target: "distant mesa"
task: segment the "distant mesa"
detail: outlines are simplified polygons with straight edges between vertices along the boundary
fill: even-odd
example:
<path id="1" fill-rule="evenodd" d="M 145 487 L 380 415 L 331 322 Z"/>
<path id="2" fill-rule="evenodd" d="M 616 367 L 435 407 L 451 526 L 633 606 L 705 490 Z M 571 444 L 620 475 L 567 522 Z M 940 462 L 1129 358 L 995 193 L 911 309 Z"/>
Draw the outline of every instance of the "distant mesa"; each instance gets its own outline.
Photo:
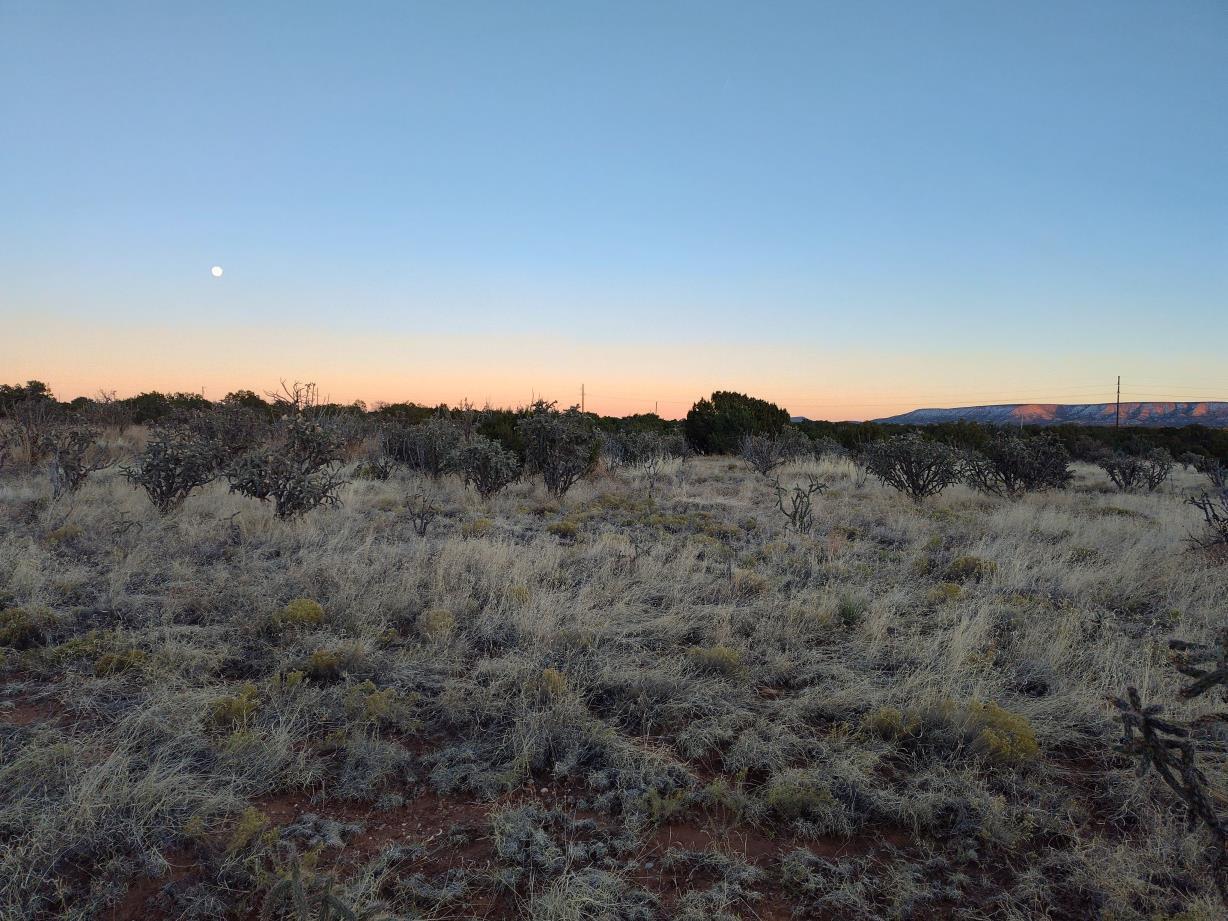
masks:
<path id="1" fill-rule="evenodd" d="M 1117 404 L 1110 402 L 1089 404 L 1009 404 L 946 408 L 919 409 L 895 416 L 873 420 L 880 423 L 926 425 L 963 421 L 994 425 L 1057 425 L 1068 423 L 1087 425 L 1115 425 Z M 1228 428 L 1228 402 L 1200 401 L 1196 402 L 1121 402 L 1121 425 L 1148 427 L 1177 427 L 1197 424 L 1217 428 Z"/>

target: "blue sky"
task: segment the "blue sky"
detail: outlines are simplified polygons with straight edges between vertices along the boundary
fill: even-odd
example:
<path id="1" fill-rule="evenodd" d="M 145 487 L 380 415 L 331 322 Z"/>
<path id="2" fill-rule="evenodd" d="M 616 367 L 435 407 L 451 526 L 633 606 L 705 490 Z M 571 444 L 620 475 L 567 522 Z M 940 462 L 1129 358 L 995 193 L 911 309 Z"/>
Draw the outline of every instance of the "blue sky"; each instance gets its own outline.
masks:
<path id="1" fill-rule="evenodd" d="M 531 386 L 569 401 L 574 384 L 643 403 L 653 395 L 681 401 L 717 386 L 763 391 L 854 418 L 898 398 L 902 406 L 1001 393 L 1061 397 L 1118 372 L 1140 381 L 1138 396 L 1228 394 L 1221 358 L 1228 282 L 1228 5 L 1217 2 L 957 3 L 125 3 L 91 4 L 0 0 L 0 280 L 0 311 L 15 334 L 0 350 L 1 377 L 41 376 L 59 389 L 271 386 L 280 376 L 312 377 L 347 399 L 512 399 Z"/>

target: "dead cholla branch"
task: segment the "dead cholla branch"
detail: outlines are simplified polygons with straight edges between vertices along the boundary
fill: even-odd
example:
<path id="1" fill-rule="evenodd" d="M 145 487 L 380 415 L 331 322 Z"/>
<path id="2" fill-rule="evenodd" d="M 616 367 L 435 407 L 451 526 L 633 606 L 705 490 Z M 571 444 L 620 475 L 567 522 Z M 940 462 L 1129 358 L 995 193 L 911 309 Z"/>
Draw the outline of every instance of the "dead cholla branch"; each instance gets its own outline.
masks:
<path id="1" fill-rule="evenodd" d="M 940 493 L 963 478 L 964 472 L 963 455 L 957 449 L 947 444 L 926 439 L 918 433 L 912 432 L 871 443 L 864 452 L 865 467 L 883 483 L 907 495 L 916 502 Z"/>
<path id="2" fill-rule="evenodd" d="M 1176 670 L 1187 677 L 1195 679 L 1193 683 L 1182 688 L 1180 694 L 1185 699 L 1193 699 L 1216 687 L 1221 688 L 1221 695 L 1228 701 L 1228 628 L 1211 644 L 1201 644 L 1172 639 L 1168 644 L 1172 652 L 1171 662 Z M 1203 668 L 1209 664 L 1212 668 Z"/>
<path id="3" fill-rule="evenodd" d="M 1220 491 L 1228 489 L 1228 468 L 1221 462 L 1217 458 L 1199 455 L 1194 455 L 1195 459 L 1192 464 L 1193 468 L 1198 472 L 1207 476 L 1213 488 Z"/>
<path id="4" fill-rule="evenodd" d="M 338 469 L 342 459 L 341 438 L 318 421 L 306 415 L 289 415 L 278 421 L 269 444 L 253 449 L 236 459 L 227 469 L 226 475 L 231 491 L 263 501 L 273 500 L 275 517 L 284 519 L 304 514 L 322 505 L 339 506 L 338 489 L 346 483 Z"/>
<path id="5" fill-rule="evenodd" d="M 1028 492 L 1066 488 L 1074 476 L 1070 468 L 1070 456 L 1063 444 L 1052 436 L 1044 435 L 1027 438 L 1001 433 L 980 452 L 968 452 L 965 462 L 966 483 L 980 491 L 1010 498 L 1018 498 Z"/>
<path id="6" fill-rule="evenodd" d="M 774 478 L 771 484 L 776 494 L 776 503 L 779 510 L 787 519 L 791 527 L 800 534 L 809 534 L 813 527 L 813 518 L 812 501 L 814 496 L 820 494 L 827 489 L 827 485 L 812 475 L 807 475 L 807 485 L 794 485 L 791 490 L 787 490 Z M 789 501 L 789 508 L 785 506 L 786 497 Z"/>
<path id="7" fill-rule="evenodd" d="M 407 512 L 416 534 L 421 537 L 425 537 L 428 529 L 433 520 L 439 515 L 440 510 L 424 493 L 420 492 L 411 497 L 407 505 Z"/>
<path id="8" fill-rule="evenodd" d="M 1228 491 L 1221 491 L 1214 495 L 1203 494 L 1199 496 L 1190 497 L 1187 501 L 1204 515 L 1205 529 L 1203 535 L 1191 535 L 1190 540 L 1195 544 L 1205 549 L 1228 546 Z"/>
<path id="9" fill-rule="evenodd" d="M 526 465 L 530 470 L 541 474 L 549 492 L 556 496 L 562 496 L 580 479 L 593 470 L 598 458 L 601 444 L 600 437 L 591 419 L 574 406 L 563 412 L 557 411 L 555 404 L 538 400 L 530 409 L 529 413 L 518 422 L 517 429 L 525 444 Z"/>
<path id="10" fill-rule="evenodd" d="M 1147 492 L 1154 492 L 1168 477 L 1174 464 L 1173 460 L 1169 452 L 1161 448 L 1155 448 L 1144 453 L 1130 454 L 1119 452 L 1107 456 L 1098 461 L 1099 465 L 1109 476 L 1114 485 L 1122 492 L 1134 492 L 1144 487 Z"/>
<path id="11" fill-rule="evenodd" d="M 1197 751 L 1189 728 L 1160 718 L 1163 708 L 1159 705 L 1143 706 L 1137 690 L 1129 686 L 1126 698 L 1113 700 L 1123 722 L 1124 736 L 1118 750 L 1137 761 L 1137 773 L 1141 776 L 1153 769 L 1184 804 L 1191 830 L 1200 822 L 1206 826 L 1216 843 L 1215 881 L 1222 897 L 1228 904 L 1228 823 L 1219 815 L 1214 800 L 1224 800 L 1208 783 L 1206 776 L 1197 764 Z M 1213 643 L 1205 644 L 1176 640 L 1169 641 L 1172 665 L 1179 673 L 1194 680 L 1180 689 L 1180 696 L 1187 700 L 1197 698 L 1216 688 L 1220 689 L 1221 697 L 1228 700 L 1228 629 L 1224 629 Z M 1222 714 L 1211 718 L 1223 722 Z"/>
<path id="12" fill-rule="evenodd" d="M 284 379 L 280 381 L 281 391 L 266 391 L 267 395 L 279 414 L 299 414 L 308 412 L 317 408 L 322 404 L 318 386 L 313 382 L 302 382 L 296 381 L 289 385 Z"/>

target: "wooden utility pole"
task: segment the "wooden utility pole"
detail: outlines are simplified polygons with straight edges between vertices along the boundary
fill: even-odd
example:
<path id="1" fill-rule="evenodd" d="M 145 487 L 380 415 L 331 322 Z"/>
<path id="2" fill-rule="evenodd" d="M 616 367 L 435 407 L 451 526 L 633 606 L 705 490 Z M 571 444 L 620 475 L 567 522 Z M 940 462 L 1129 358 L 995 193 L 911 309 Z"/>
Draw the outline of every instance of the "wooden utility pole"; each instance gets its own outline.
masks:
<path id="1" fill-rule="evenodd" d="M 583 414 L 585 411 L 585 386 L 582 382 L 581 389 L 581 408 Z"/>
<path id="2" fill-rule="evenodd" d="M 1121 379 L 1119 374 L 1117 380 L 1116 406 L 1115 421 L 1115 427 L 1120 428 L 1120 383 Z"/>

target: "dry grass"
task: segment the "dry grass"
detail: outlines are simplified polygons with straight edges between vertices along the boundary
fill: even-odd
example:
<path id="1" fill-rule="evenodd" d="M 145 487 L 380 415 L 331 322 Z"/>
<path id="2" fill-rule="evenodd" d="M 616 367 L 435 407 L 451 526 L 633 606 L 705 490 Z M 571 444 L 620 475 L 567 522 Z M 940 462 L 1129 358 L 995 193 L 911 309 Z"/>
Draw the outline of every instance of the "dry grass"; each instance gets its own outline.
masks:
<path id="1" fill-rule="evenodd" d="M 341 491 L 344 505 L 286 523 L 215 483 L 164 519 L 113 470 L 95 475 L 78 494 L 54 501 L 41 478 L 14 475 L 0 482 L 0 608 L 19 611 L 26 641 L 0 649 L 0 918 L 245 917 L 292 862 L 318 883 L 326 872 L 339 879 L 338 898 L 399 917 L 681 918 L 706 917 L 1205 919 L 1221 916 L 1205 871 L 1207 841 L 1186 831 L 1170 796 L 1111 753 L 1118 730 L 1104 698 L 1134 684 L 1147 700 L 1177 700 L 1162 651 L 1171 636 L 1203 641 L 1223 622 L 1228 569 L 1188 546 L 1198 516 L 1182 499 L 1196 484 L 1179 476 L 1156 494 L 1119 495 L 1089 466 L 1069 492 L 999 501 L 956 487 L 920 506 L 867 480 L 843 460 L 783 467 L 781 484 L 822 478 L 812 534 L 788 530 L 766 481 L 731 458 L 668 462 L 652 489 L 634 468 L 580 482 L 562 501 L 527 483 L 484 501 L 452 481 L 355 481 Z M 442 511 L 420 538 L 404 508 L 421 491 Z M 1223 766 L 1207 762 L 1213 785 L 1225 787 Z"/>

